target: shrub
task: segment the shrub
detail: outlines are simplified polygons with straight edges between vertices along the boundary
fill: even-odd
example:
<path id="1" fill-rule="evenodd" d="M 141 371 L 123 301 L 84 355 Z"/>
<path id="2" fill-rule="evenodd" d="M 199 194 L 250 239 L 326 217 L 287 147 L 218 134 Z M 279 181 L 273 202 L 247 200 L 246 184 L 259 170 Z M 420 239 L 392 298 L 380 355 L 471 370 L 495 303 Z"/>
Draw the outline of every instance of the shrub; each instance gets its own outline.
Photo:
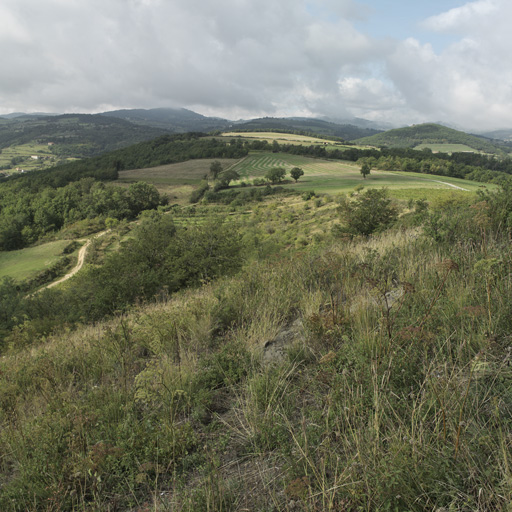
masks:
<path id="1" fill-rule="evenodd" d="M 359 195 L 352 201 L 347 200 L 343 201 L 340 207 L 348 225 L 347 229 L 350 233 L 363 235 L 367 236 L 375 232 L 383 229 L 387 227 L 395 221 L 397 217 L 397 210 L 391 203 L 386 189 L 369 189 Z"/>

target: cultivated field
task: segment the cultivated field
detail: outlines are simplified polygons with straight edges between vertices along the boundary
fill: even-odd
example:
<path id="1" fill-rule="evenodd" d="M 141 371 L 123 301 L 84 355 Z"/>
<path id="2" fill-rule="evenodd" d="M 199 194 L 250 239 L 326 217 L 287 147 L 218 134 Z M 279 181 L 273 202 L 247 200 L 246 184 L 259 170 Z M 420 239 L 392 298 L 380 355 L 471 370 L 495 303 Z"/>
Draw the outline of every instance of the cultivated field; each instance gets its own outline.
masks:
<path id="1" fill-rule="evenodd" d="M 270 142 L 277 141 L 277 142 L 294 143 L 298 143 L 302 145 L 320 144 L 321 145 L 328 143 L 329 144 L 337 144 L 337 141 L 302 135 L 294 134 L 271 132 L 229 132 L 221 134 L 224 137 L 234 138 L 239 137 L 257 140 L 266 140 Z"/>
<path id="2" fill-rule="evenodd" d="M 360 185 L 370 188 L 375 187 L 388 187 L 393 195 L 401 199 L 424 197 L 433 198 L 434 191 L 436 196 L 445 197 L 449 194 L 475 192 L 483 187 L 481 184 L 461 179 L 398 171 L 386 171 L 372 170 L 367 179 L 363 179 L 358 165 L 351 162 L 318 159 L 282 153 L 258 152 L 240 160 L 230 159 L 220 159 L 224 169 L 230 168 L 237 171 L 241 177 L 240 182 L 233 182 L 231 186 L 236 186 L 243 182 L 251 186 L 253 178 L 263 178 L 266 172 L 273 167 L 284 167 L 287 172 L 286 180 L 282 185 L 299 190 L 313 190 L 318 193 L 327 193 L 332 194 L 349 192 Z M 112 183 L 127 187 L 131 183 L 142 180 L 155 185 L 159 192 L 168 194 L 172 202 L 187 203 L 191 192 L 209 172 L 212 159 L 204 159 L 162 166 L 153 168 L 121 171 L 119 180 Z M 304 174 L 296 184 L 290 177 L 288 172 L 294 167 L 303 168 Z M 486 187 L 494 188 L 491 184 Z"/>
<path id="3" fill-rule="evenodd" d="M 430 189 L 469 192 L 474 192 L 482 186 L 474 182 L 459 179 L 416 173 L 409 173 L 398 171 L 386 171 L 372 170 L 367 179 L 362 179 L 359 166 L 355 163 L 317 159 L 279 153 L 262 153 L 248 156 L 233 167 L 242 176 L 242 180 L 246 181 L 264 176 L 267 170 L 273 167 L 284 167 L 288 172 L 294 167 L 301 167 L 304 171 L 304 175 L 296 184 L 287 176 L 288 183 L 293 183 L 294 188 L 299 189 L 314 190 L 321 193 L 332 193 L 347 192 L 362 184 L 366 187 L 387 187 L 391 190 L 404 190 L 400 195 L 404 198 L 408 197 L 405 190 L 422 189 Z"/>
<path id="4" fill-rule="evenodd" d="M 266 141 L 270 143 L 275 141 L 281 144 L 301 145 L 310 146 L 323 146 L 328 150 L 338 148 L 336 149 L 351 148 L 362 148 L 367 146 L 361 146 L 347 145 L 335 140 L 325 139 L 309 136 L 294 134 L 271 132 L 230 132 L 222 134 L 222 137 L 250 139 L 250 141 Z"/>
<path id="5" fill-rule="evenodd" d="M 200 159 L 150 168 L 122 171 L 119 174 L 119 179 L 112 183 L 118 185 L 125 186 L 138 181 L 144 181 L 153 184 L 157 188 L 160 193 L 164 193 L 169 195 L 173 201 L 187 201 L 190 194 L 195 186 L 199 184 L 210 171 L 210 164 L 215 159 Z M 224 170 L 228 169 L 239 161 L 236 159 L 218 159 L 221 163 Z"/>
<path id="6" fill-rule="evenodd" d="M 55 165 L 58 159 L 50 150 L 47 145 L 33 144 L 26 144 L 2 149 L 0 156 L 0 167 L 10 166 L 12 168 L 7 172 L 17 172 L 16 168 L 27 170 L 32 170 L 43 169 Z M 15 163 L 12 162 L 15 158 Z"/>

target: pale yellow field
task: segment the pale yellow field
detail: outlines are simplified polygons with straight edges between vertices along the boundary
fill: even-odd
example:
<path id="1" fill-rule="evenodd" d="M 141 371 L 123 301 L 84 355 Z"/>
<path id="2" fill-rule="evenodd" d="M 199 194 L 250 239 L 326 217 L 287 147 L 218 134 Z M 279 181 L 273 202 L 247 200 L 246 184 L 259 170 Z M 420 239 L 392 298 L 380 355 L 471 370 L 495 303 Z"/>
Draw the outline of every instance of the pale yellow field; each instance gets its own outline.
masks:
<path id="1" fill-rule="evenodd" d="M 270 132 L 230 132 L 221 134 L 224 137 L 234 138 L 239 137 L 261 140 L 267 140 L 271 142 L 275 140 L 279 142 L 284 140 L 288 143 L 298 143 L 296 142 L 312 144 L 340 144 L 337 141 L 302 135 L 271 132 Z"/>

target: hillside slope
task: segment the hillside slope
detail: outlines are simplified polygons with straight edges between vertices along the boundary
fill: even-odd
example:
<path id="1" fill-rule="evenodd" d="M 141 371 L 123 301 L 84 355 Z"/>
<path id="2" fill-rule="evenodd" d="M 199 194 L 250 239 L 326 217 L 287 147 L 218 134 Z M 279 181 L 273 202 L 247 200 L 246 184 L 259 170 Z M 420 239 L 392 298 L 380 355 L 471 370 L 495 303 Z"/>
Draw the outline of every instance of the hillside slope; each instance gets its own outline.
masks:
<path id="1" fill-rule="evenodd" d="M 368 137 L 361 138 L 356 141 L 358 143 L 380 146 L 395 147 L 416 147 L 422 144 L 460 144 L 468 146 L 476 151 L 480 151 L 488 153 L 502 153 L 503 149 L 497 146 L 487 139 L 469 134 L 440 125 L 431 123 L 426 123 L 403 128 L 395 129 L 391 130 Z"/>
<path id="2" fill-rule="evenodd" d="M 3 120 L 0 124 L 0 149 L 28 144 L 52 145 L 52 153 L 61 156 L 69 156 L 77 158 L 96 155 L 155 138 L 170 131 L 147 126 L 140 126 L 121 119 L 111 118 L 100 115 L 74 114 L 55 116 L 23 116 L 8 120 Z"/>
<path id="3" fill-rule="evenodd" d="M 213 130 L 220 130 L 224 129 L 231 124 L 231 121 L 213 117 L 207 117 L 187 109 L 156 108 L 154 109 L 131 109 L 111 111 L 105 112 L 100 115 L 122 119 L 138 125 L 147 126 L 169 130 L 179 133 L 188 132 L 209 132 Z"/>
<path id="4" fill-rule="evenodd" d="M 218 210 L 210 210 L 199 223 L 188 212 L 180 229 L 168 215 L 145 217 L 118 253 L 111 253 L 100 268 L 91 265 L 58 290 L 47 290 L 24 301 L 32 319 L 16 314 L 22 323 L 10 333 L 0 359 L 0 510 L 20 510 L 242 511 L 463 510 L 507 510 L 512 497 L 512 374 L 510 368 L 512 269 L 506 220 L 512 213 L 508 194 L 501 192 L 477 204 L 480 223 L 474 222 L 475 208 L 452 200 L 433 212 L 424 200 L 397 227 L 380 234 L 348 240 L 317 231 L 321 240 L 308 247 L 298 241 L 296 230 L 310 220 L 325 226 L 317 214 L 328 210 L 336 216 L 339 209 L 329 203 L 310 206 L 307 198 L 288 205 L 279 198 L 240 211 L 223 225 Z M 363 213 L 385 195 L 360 192 L 349 200 Z M 84 314 L 94 313 L 103 304 L 113 315 L 86 325 Z M 112 301 L 122 293 L 130 293 L 132 307 L 120 311 Z M 281 238 L 277 254 L 265 241 L 266 234 Z M 2 298 L 16 312 L 10 298 L 16 293 L 5 283 Z M 195 286 L 173 293 L 177 279 Z M 347 201 L 340 204 L 348 228 L 351 223 Z M 60 327 L 52 334 L 46 332 L 51 321 Z"/>
<path id="5" fill-rule="evenodd" d="M 265 117 L 242 122 L 234 124 L 231 129 L 235 131 L 256 131 L 275 130 L 285 132 L 292 132 L 297 131 L 324 136 L 338 137 L 349 141 L 363 137 L 367 137 L 379 133 L 379 130 L 368 128 L 363 128 L 348 124 L 342 125 L 318 119 L 302 118 L 277 118 Z"/>

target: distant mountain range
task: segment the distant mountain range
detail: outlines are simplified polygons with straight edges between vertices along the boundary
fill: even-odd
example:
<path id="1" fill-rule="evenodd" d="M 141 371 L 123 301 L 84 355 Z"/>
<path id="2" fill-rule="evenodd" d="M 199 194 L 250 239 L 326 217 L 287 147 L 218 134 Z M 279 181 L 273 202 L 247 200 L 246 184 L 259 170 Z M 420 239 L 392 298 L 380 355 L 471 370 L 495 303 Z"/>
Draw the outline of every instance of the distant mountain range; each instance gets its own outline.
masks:
<path id="1" fill-rule="evenodd" d="M 489 138 L 472 135 L 437 124 L 424 124 L 385 131 L 379 130 L 369 121 L 353 118 L 350 123 L 341 124 L 332 120 L 300 117 L 278 118 L 267 117 L 258 119 L 233 121 L 215 117 L 208 117 L 186 109 L 157 108 L 153 109 L 133 109 L 109 111 L 98 114 L 68 114 L 14 113 L 0 117 L 0 149 L 28 144 L 45 145 L 52 142 L 52 153 L 60 158 L 71 157 L 81 158 L 97 155 L 170 133 L 197 132 L 212 133 L 226 131 L 274 131 L 291 132 L 337 138 L 364 144 L 393 147 L 415 147 L 421 144 L 463 144 L 474 150 L 490 153 L 501 153 L 510 151 L 510 146 L 497 140 L 512 140 L 512 130 L 501 130 L 487 134 Z"/>
<path id="2" fill-rule="evenodd" d="M 102 113 L 103 116 L 113 117 L 125 120 L 138 125 L 149 126 L 175 132 L 189 132 L 194 131 L 207 133 L 216 130 L 222 130 L 228 127 L 233 122 L 224 119 L 213 117 L 207 117 L 187 109 L 156 108 L 147 110 L 143 109 L 133 109 L 109 111 Z"/>
<path id="3" fill-rule="evenodd" d="M 268 117 L 256 119 L 234 121 L 216 117 L 207 117 L 187 109 L 157 108 L 153 109 L 128 109 L 103 112 L 98 115 L 120 119 L 141 126 L 147 126 L 177 133 L 194 131 L 207 132 L 230 129 L 251 130 L 257 129 L 292 130 L 308 131 L 323 135 L 337 136 L 349 140 L 356 137 L 368 136 L 391 127 L 390 125 L 377 124 L 360 118 L 344 119 L 295 117 L 283 118 L 276 118 Z M 18 112 L 0 116 L 0 124 L 5 124 L 6 120 L 15 121 L 22 121 L 39 120 L 49 117 L 61 117 L 60 114 L 26 113 Z M 84 115 L 82 114 L 67 114 L 71 115 Z"/>
<path id="4" fill-rule="evenodd" d="M 52 152 L 60 157 L 75 157 L 80 158 L 92 156 L 140 142 L 152 139 L 167 133 L 200 132 L 219 132 L 228 130 L 253 131 L 257 130 L 296 131 L 323 136 L 337 137 L 348 140 L 378 133 L 377 130 L 349 125 L 342 125 L 318 119 L 300 118 L 268 118 L 234 121 L 213 117 L 208 117 L 186 109 L 157 108 L 148 110 L 140 109 L 110 111 L 97 114 L 55 114 L 47 115 L 39 113 L 15 113 L 0 117 L 0 149 L 28 144 L 41 145 L 52 143 Z"/>

